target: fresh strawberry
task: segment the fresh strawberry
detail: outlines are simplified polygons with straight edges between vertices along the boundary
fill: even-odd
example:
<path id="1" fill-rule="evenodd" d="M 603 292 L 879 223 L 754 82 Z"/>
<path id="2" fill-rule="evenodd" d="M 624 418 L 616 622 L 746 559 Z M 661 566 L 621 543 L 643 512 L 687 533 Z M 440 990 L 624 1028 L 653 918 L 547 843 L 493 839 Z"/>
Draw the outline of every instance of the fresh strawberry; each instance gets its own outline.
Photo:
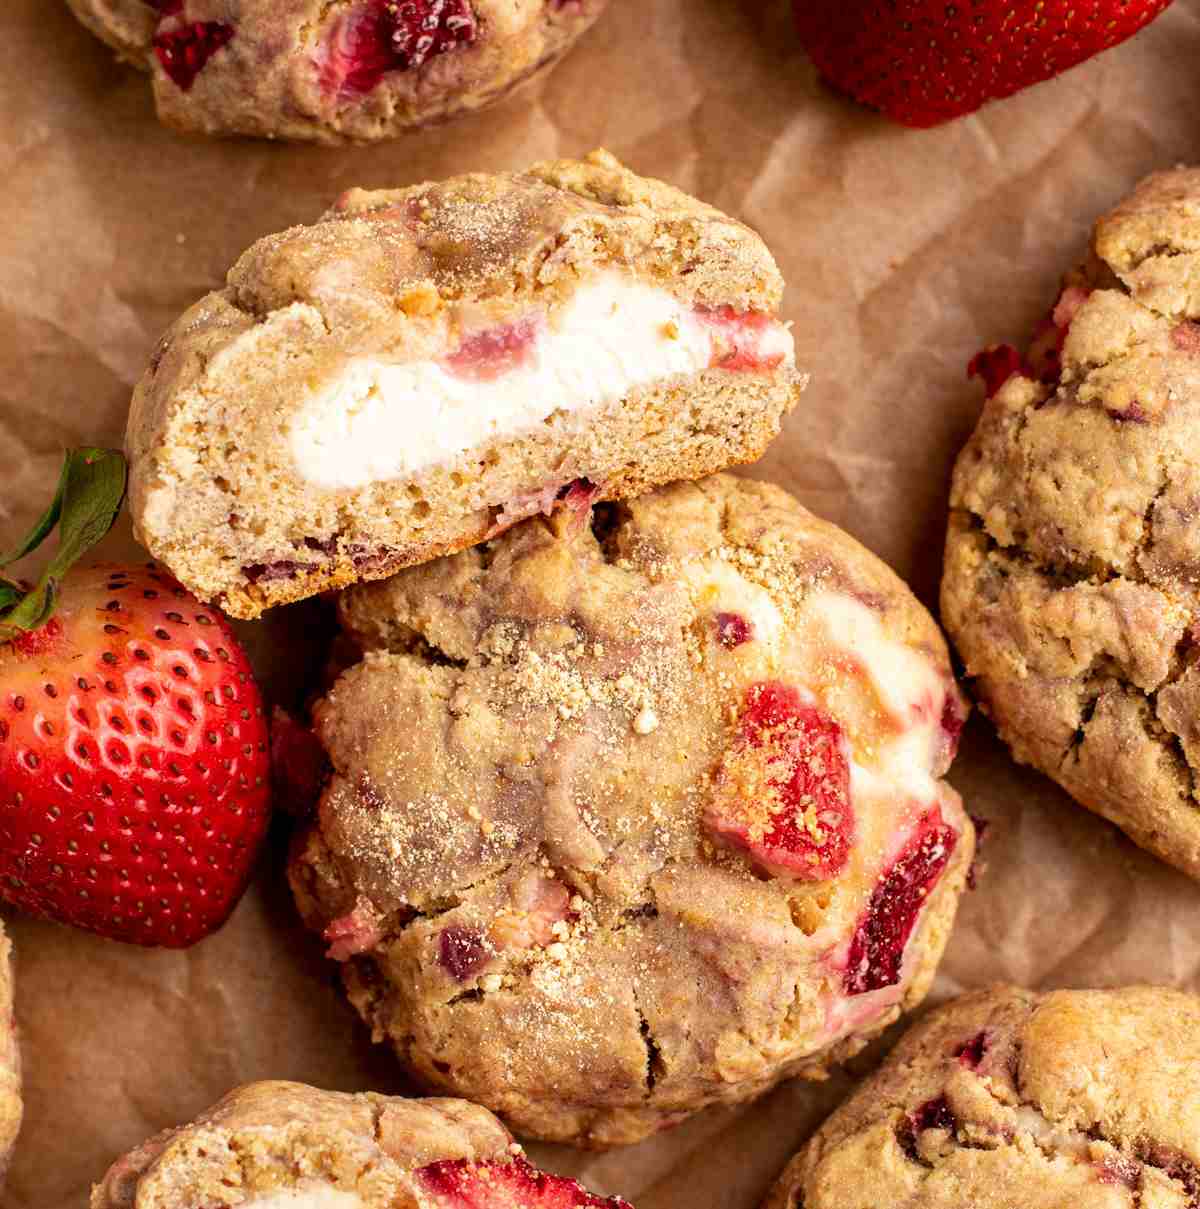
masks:
<path id="1" fill-rule="evenodd" d="M 631 1209 L 620 1197 L 603 1198 L 589 1192 L 574 1180 L 538 1171 L 520 1154 L 510 1160 L 474 1162 L 465 1159 L 447 1160 L 431 1164 L 417 1170 L 416 1179 L 429 1204 L 437 1209 Z"/>
<path id="2" fill-rule="evenodd" d="M 794 9 L 801 42 L 826 80 L 838 90 L 910 127 L 930 127 L 973 112 L 988 101 L 1002 98 L 1057 75 L 1128 38 L 1165 10 L 1169 0 L 916 0 L 795 0 Z"/>
<path id="3" fill-rule="evenodd" d="M 225 920 L 242 892 L 267 826 L 269 794 L 266 720 L 250 667 L 225 620 L 152 565 L 126 568 L 105 564 L 71 570 L 71 563 L 106 532 L 120 506 L 126 473 L 121 455 L 86 449 L 69 456 L 55 504 L 5 566 L 28 553 L 59 523 L 59 551 L 32 592 L 0 578 L 0 897 L 14 906 L 126 942 L 183 948 L 210 933 Z"/>
<path id="4" fill-rule="evenodd" d="M 856 829 L 850 800 L 849 769 L 840 727 L 833 719 L 802 700 L 797 688 L 782 683 L 766 682 L 750 687 L 737 734 L 729 745 L 705 821 L 716 839 L 747 851 L 752 860 L 770 874 L 804 880 L 824 880 L 836 876 L 846 865 Z"/>

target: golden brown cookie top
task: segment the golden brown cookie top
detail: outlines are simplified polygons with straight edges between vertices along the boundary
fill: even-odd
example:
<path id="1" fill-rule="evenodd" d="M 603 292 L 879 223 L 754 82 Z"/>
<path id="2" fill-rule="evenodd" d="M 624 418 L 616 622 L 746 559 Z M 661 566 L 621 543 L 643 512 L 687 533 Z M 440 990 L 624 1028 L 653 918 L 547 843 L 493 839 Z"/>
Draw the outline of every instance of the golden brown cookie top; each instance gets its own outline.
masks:
<path id="1" fill-rule="evenodd" d="M 190 1124 L 163 1132 L 117 1161 L 92 1193 L 91 1209 L 395 1209 L 399 1206 L 427 1209 L 468 1209 L 489 1201 L 539 1209 L 630 1209 L 623 1200 L 595 1197 L 573 1181 L 536 1171 L 496 1118 L 482 1108 L 456 1099 L 415 1099 L 322 1091 L 300 1083 L 272 1081 L 239 1086 Z"/>
<path id="2" fill-rule="evenodd" d="M 158 115 L 165 124 L 186 132 L 219 135 L 235 134 L 330 143 L 376 141 L 484 107 L 555 62 L 600 15 L 607 0 L 329 0 L 68 0 L 78 19 L 130 62 L 150 73 Z"/>
<path id="3" fill-rule="evenodd" d="M 1200 817 L 1192 785 L 1198 750 L 1192 720 L 1197 690 L 1195 621 L 1200 610 L 1200 529 L 1194 524 L 1200 504 L 1200 465 L 1195 440 L 1200 424 L 1200 318 L 1194 292 L 1200 242 L 1200 171 L 1183 169 L 1151 176 L 1095 227 L 1093 258 L 1070 278 L 1024 359 L 1011 348 L 984 353 L 980 364 L 992 375 L 985 410 L 954 471 L 942 612 L 987 710 L 1018 757 L 1051 773 L 1081 802 L 1114 820 L 1140 844 L 1200 877 Z"/>
<path id="4" fill-rule="evenodd" d="M 807 1062 L 816 1069 L 925 993 L 972 854 L 971 829 L 956 794 L 943 782 L 965 713 L 937 627 L 897 578 L 862 547 L 775 487 L 720 474 L 625 502 L 523 523 L 489 544 L 347 592 L 339 601 L 344 633 L 361 654 L 315 709 L 315 730 L 333 765 L 316 824 L 298 852 L 291 873 L 302 910 L 361 986 L 372 1020 L 426 1080 L 476 1097 L 541 1135 L 607 1143 L 642 1137 L 656 1123 L 724 1097 L 745 1098 Z M 677 1001 L 679 986 L 696 988 L 688 1006 Z"/>
<path id="5" fill-rule="evenodd" d="M 942 1008 L 906 1035 L 882 1067 L 829 1119 L 787 1169 L 767 1203 L 767 1209 L 803 1204 L 808 1209 L 860 1209 L 887 1204 L 899 1209 L 938 1209 L 967 1205 L 984 1209 L 1065 1209 L 1073 1205 L 1110 1209 L 1139 1205 L 1187 1209 L 1200 1193 L 1200 1048 L 1200 999 L 1168 988 L 1137 987 L 1118 990 L 1037 993 L 1008 987 L 969 995 Z"/>

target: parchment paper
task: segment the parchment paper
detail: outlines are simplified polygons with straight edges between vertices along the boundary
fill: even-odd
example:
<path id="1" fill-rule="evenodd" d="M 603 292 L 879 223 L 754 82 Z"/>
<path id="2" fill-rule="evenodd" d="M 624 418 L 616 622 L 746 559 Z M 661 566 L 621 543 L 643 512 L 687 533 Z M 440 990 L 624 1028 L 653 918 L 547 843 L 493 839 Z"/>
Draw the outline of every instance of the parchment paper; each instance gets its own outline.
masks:
<path id="1" fill-rule="evenodd" d="M 980 390 L 963 379 L 967 357 L 988 340 L 1022 340 L 1054 295 L 1057 279 L 1083 248 L 1090 220 L 1149 170 L 1200 155 L 1200 0 L 1181 0 L 1138 39 L 1056 81 L 939 131 L 907 133 L 825 91 L 793 40 L 787 0 L 620 0 L 555 74 L 493 112 L 380 148 L 330 151 L 252 143 L 186 143 L 156 125 L 146 84 L 74 24 L 60 0 L 0 0 L 0 546 L 24 529 L 50 493 L 64 444 L 121 444 L 129 392 L 162 330 L 259 235 L 314 217 L 345 187 L 399 185 L 469 169 L 503 169 L 604 144 L 639 170 L 671 180 L 759 227 L 791 283 L 785 309 L 813 383 L 782 437 L 752 474 L 774 478 L 888 559 L 928 603 L 936 599 L 948 468 L 980 408 Z M 334 989 L 333 969 L 299 927 L 281 877 L 283 827 L 256 884 L 223 933 L 185 954 L 137 951 L 15 916 L 9 919 L 19 958 L 18 1004 L 27 1072 L 27 1116 L 3 1204 L 11 1209 L 77 1209 L 111 1159 L 156 1130 L 190 1118 L 240 1080 L 282 1076 L 340 1089 L 403 1089 L 386 1051 L 374 1050 Z M 1200 988 L 1200 889 L 1138 851 L 1043 779 L 1014 766 L 982 720 L 974 720 L 952 777 L 975 813 L 992 819 L 980 888 L 966 899 L 933 999 L 1004 979 L 1045 986 L 1157 981 Z M 706 1113 L 670 1135 L 601 1158 L 538 1146 L 538 1158 L 650 1209 L 751 1209 L 789 1155 L 850 1084 L 841 1076 L 822 1086 L 791 1083 L 748 1110 Z M 243 629 L 273 695 L 288 701 L 302 690 L 304 655 L 318 658 L 319 611 L 304 605 Z M 126 526 L 108 540 L 108 555 L 133 554 Z"/>

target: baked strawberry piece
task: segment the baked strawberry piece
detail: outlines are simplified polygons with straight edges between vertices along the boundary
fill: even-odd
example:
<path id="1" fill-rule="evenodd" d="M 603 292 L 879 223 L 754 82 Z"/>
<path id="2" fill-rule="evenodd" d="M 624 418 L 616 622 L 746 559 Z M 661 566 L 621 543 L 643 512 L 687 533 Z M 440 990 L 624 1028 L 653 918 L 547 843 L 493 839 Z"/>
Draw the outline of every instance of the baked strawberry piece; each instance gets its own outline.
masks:
<path id="1" fill-rule="evenodd" d="M 608 0 L 341 0 L 333 4 L 318 0 L 67 0 L 79 19 L 127 60 L 151 73 L 158 117 L 167 125 L 188 133 L 249 135 L 330 143 L 379 140 L 481 108 L 555 63 L 599 16 Z"/>
<path id="2" fill-rule="evenodd" d="M 535 1169 L 497 1119 L 480 1107 L 455 1099 L 426 1100 L 329 1092 L 292 1082 L 259 1082 L 238 1087 L 192 1123 L 159 1134 L 116 1161 L 92 1193 L 91 1209 L 322 1209 L 389 1209 L 408 1205 L 429 1209 L 631 1209 L 621 1198 L 593 1195 L 577 1182 Z"/>
<path id="3" fill-rule="evenodd" d="M 973 853 L 973 829 L 944 777 L 966 714 L 937 628 L 900 581 L 845 534 L 817 520 L 780 489 L 720 474 L 617 503 L 559 509 L 480 546 L 341 595 L 342 642 L 360 652 L 314 710 L 314 733 L 330 759 L 315 817 L 297 839 L 289 876 L 305 921 L 322 936 L 357 1010 L 424 1084 L 486 1104 L 526 1135 L 599 1147 L 636 1141 L 710 1104 L 749 1100 L 789 1075 L 821 1076 L 923 998 L 946 940 Z"/>
<path id="4" fill-rule="evenodd" d="M 885 1063 L 822 1126 L 784 1172 L 762 1209 L 845 1209 L 849 1206 L 963 1206 L 972 1209 L 1070 1209 L 1136 1209 L 1139 1205 L 1189 1209 L 1200 1201 L 1200 1117 L 1194 1107 L 1200 1097 L 1200 998 L 1167 988 L 1037 992 L 1008 987 L 969 995 L 940 1008 L 902 1038 Z"/>
<path id="5" fill-rule="evenodd" d="M 223 923 L 245 888 L 269 818 L 267 733 L 262 702 L 250 665 L 223 616 L 200 603 L 155 566 L 72 565 L 107 530 L 121 503 L 126 473 L 121 455 L 83 449 L 69 455 L 55 504 L 15 554 L 26 555 L 58 523 L 60 549 L 32 590 L 0 575 L 0 898 L 16 907 L 130 943 L 186 947 Z"/>
<path id="6" fill-rule="evenodd" d="M 989 101 L 1008 96 L 1057 75 L 1132 36 L 1166 9 L 1170 0 L 981 0 L 950 4 L 942 0 L 795 0 L 795 17 L 803 45 L 826 80 L 838 90 L 910 127 L 930 127 L 973 112 Z"/>
<path id="7" fill-rule="evenodd" d="M 590 502 L 631 496 L 663 482 L 695 477 L 759 457 L 798 398 L 805 379 L 795 368 L 791 332 L 777 315 L 783 284 L 769 251 L 751 230 L 670 186 L 637 176 L 600 151 L 585 160 L 538 164 L 525 173 L 467 176 L 395 191 L 349 191 L 320 222 L 260 240 L 234 266 L 226 288 L 196 303 L 168 332 L 134 395 L 127 436 L 135 527 L 144 543 L 191 591 L 240 617 L 452 552 L 490 537 L 522 518 L 560 508 L 583 517 Z"/>

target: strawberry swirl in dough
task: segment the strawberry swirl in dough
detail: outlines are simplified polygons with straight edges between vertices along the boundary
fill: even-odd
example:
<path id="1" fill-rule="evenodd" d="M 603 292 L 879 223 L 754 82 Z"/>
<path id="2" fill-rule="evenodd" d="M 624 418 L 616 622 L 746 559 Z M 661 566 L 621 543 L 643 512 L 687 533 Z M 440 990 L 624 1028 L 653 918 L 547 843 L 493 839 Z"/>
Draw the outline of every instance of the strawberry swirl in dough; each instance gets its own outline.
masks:
<path id="1" fill-rule="evenodd" d="M 67 0 L 78 19 L 126 59 L 151 73 L 156 110 L 163 123 L 185 132 L 218 135 L 239 134 L 329 143 L 379 140 L 482 108 L 558 60 L 598 17 L 608 0 Z"/>
<path id="2" fill-rule="evenodd" d="M 587 492 L 481 546 L 345 592 L 338 607 L 352 661 L 314 710 L 314 729 L 330 767 L 314 820 L 297 842 L 290 877 L 305 921 L 324 934 L 355 1007 L 421 1081 L 483 1103 L 528 1135 L 598 1147 L 635 1141 L 709 1104 L 747 1100 L 793 1074 L 819 1077 L 924 997 L 943 949 L 973 854 L 973 831 L 956 793 L 943 782 L 966 714 L 939 631 L 905 586 L 871 554 L 776 487 L 720 475 L 589 510 Z"/>

